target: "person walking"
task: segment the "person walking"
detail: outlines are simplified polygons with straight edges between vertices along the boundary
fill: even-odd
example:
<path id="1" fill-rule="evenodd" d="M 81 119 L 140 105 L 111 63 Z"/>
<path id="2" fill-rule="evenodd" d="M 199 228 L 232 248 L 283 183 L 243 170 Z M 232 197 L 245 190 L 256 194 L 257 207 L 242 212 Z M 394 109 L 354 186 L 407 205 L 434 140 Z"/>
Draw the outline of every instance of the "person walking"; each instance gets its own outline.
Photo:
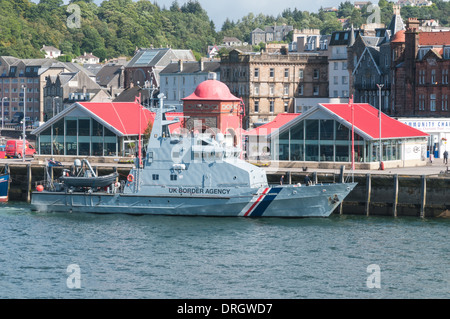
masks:
<path id="1" fill-rule="evenodd" d="M 280 185 L 283 185 L 284 179 L 284 175 L 282 175 L 280 181 Z"/>
<path id="2" fill-rule="evenodd" d="M 446 164 L 447 166 L 448 162 L 448 152 L 446 149 L 445 152 L 443 154 L 443 160 L 444 164 Z"/>
<path id="3" fill-rule="evenodd" d="M 306 186 L 308 186 L 312 184 L 312 182 L 309 176 L 310 175 L 306 175 L 304 178 L 304 182 Z"/>

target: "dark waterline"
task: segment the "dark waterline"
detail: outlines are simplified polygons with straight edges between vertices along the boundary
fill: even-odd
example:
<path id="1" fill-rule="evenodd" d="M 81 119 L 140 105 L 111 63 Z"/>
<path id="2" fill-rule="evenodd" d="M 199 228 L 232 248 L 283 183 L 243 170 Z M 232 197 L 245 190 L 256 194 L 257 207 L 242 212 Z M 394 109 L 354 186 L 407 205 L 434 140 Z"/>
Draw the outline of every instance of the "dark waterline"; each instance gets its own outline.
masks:
<path id="1" fill-rule="evenodd" d="M 22 203 L 9 203 L 0 207 L 2 246 L 0 256 L 0 298 L 284 298 L 450 298 L 450 291 L 448 230 L 450 225 L 450 219 L 429 219 L 333 215 L 329 218 L 289 219 L 272 218 L 266 219 L 149 216 L 43 213 L 31 212 L 29 205 Z M 368 265 L 378 265 L 380 270 L 380 288 L 368 288 Z M 79 265 L 81 288 L 68 288 L 67 280 L 72 273 L 66 271 L 69 265 Z"/>

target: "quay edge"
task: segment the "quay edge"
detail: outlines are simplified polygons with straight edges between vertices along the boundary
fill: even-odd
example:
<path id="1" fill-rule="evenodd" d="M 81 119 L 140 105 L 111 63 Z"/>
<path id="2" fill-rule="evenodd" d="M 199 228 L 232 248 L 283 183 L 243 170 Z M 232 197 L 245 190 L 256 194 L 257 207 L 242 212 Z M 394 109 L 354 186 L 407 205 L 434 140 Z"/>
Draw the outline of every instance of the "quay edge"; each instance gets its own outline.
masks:
<path id="1" fill-rule="evenodd" d="M 350 171 L 345 171 L 344 181 L 350 182 L 353 178 L 358 184 L 343 202 L 342 206 L 337 208 L 333 214 L 380 216 L 450 217 L 450 174 L 417 175 L 403 174 L 390 174 L 386 172 L 378 174 L 372 172 L 364 173 L 354 173 L 352 178 Z M 11 175 L 10 191 L 9 195 L 10 201 L 30 201 L 31 192 L 35 190 L 39 182 L 44 180 L 45 165 L 34 161 L 22 163 L 0 163 L 2 170 L 6 166 Z M 319 183 L 340 182 L 342 170 L 333 172 L 317 170 L 301 172 L 281 168 L 280 171 L 267 172 L 268 181 L 272 184 L 279 184 L 281 175 L 285 175 L 284 182 L 293 184 L 302 183 L 304 178 L 307 174 Z M 132 164 L 93 163 L 93 167 L 97 170 L 99 175 L 105 175 L 117 171 L 121 179 L 126 179 Z M 62 166 L 53 168 L 53 176 L 59 176 L 64 168 L 68 168 L 71 164 L 66 163 Z"/>

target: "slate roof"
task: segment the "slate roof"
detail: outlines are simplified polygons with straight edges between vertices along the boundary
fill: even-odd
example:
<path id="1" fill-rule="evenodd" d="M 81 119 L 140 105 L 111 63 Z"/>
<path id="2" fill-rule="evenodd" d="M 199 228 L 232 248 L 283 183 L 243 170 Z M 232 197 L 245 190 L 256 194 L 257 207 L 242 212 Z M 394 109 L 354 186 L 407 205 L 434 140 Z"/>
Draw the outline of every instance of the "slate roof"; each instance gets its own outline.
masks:
<path id="1" fill-rule="evenodd" d="M 187 62 L 183 62 L 183 68 L 182 72 L 179 72 L 179 67 L 178 62 L 175 62 L 171 63 L 164 68 L 160 73 L 161 74 L 184 73 L 197 73 L 220 72 L 220 62 L 214 61 L 207 61 L 203 62 L 203 70 L 200 70 L 200 63 L 198 62 L 193 62 L 189 61 Z"/>

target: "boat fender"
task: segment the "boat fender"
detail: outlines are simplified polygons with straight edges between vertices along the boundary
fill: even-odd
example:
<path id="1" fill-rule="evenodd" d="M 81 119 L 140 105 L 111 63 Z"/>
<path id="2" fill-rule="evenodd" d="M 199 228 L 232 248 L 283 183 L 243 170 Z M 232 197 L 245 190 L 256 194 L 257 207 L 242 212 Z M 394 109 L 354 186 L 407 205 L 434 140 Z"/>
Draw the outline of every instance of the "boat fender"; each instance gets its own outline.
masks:
<path id="1" fill-rule="evenodd" d="M 127 177 L 127 181 L 129 182 L 133 182 L 134 178 L 135 177 L 131 174 L 130 173 Z"/>
<path id="2" fill-rule="evenodd" d="M 114 185 L 117 189 L 118 188 L 120 187 L 120 184 L 117 182 L 115 182 Z"/>

